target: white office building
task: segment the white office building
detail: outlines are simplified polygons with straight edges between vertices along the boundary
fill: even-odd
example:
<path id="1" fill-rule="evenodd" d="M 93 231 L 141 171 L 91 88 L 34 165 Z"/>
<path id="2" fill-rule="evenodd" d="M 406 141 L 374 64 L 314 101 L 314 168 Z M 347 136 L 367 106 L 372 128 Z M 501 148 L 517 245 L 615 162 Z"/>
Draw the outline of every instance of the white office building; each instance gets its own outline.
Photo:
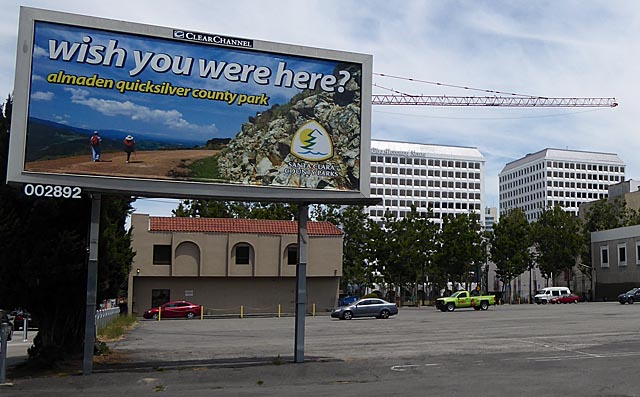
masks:
<path id="1" fill-rule="evenodd" d="M 556 149 L 547 148 L 507 164 L 499 174 L 499 196 L 500 216 L 504 216 L 510 209 L 521 208 L 530 222 L 537 220 L 545 208 L 557 205 L 577 215 L 579 204 L 607 197 L 609 185 L 625 181 L 625 164 L 616 154 Z"/>
<path id="2" fill-rule="evenodd" d="M 484 175 L 485 159 L 477 148 L 371 140 L 371 196 L 381 198 L 381 204 L 368 207 L 369 216 L 377 221 L 381 221 L 387 210 L 395 217 L 403 217 L 410 212 L 411 205 L 415 205 L 419 213 L 426 213 L 430 207 L 436 220 L 446 214 L 477 212 L 484 223 L 485 196 L 484 191 Z"/>
<path id="3" fill-rule="evenodd" d="M 493 230 L 493 225 L 497 222 L 498 222 L 499 217 L 498 216 L 498 209 L 495 207 L 486 207 L 485 210 L 485 218 L 484 227 L 485 231 L 492 232 Z"/>

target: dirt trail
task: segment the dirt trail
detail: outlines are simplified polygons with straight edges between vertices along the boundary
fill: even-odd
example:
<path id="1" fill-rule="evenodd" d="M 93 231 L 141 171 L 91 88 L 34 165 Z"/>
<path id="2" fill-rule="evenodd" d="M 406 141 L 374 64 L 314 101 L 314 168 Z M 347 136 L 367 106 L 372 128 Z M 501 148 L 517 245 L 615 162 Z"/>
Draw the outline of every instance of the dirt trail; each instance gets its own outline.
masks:
<path id="1" fill-rule="evenodd" d="M 160 179 L 179 179 L 178 177 L 169 175 L 180 175 L 188 171 L 186 167 L 195 161 L 216 155 L 219 151 L 211 150 L 164 150 L 160 151 L 140 151 L 132 154 L 130 163 L 126 163 L 126 152 L 109 152 L 101 154 L 101 162 L 93 162 L 90 155 L 69 157 L 52 160 L 30 162 L 25 165 L 25 170 L 35 172 L 78 174 L 125 177 L 134 177 Z"/>

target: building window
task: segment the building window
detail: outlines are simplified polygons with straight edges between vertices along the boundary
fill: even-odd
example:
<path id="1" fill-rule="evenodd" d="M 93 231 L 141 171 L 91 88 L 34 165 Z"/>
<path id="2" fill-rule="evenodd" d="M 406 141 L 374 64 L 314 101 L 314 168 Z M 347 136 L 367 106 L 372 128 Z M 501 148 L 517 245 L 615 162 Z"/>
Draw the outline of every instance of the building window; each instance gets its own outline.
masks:
<path id="1" fill-rule="evenodd" d="M 286 252 L 287 258 L 287 264 L 290 265 L 297 265 L 298 259 L 298 252 L 297 245 L 293 244 L 295 245 L 289 245 Z"/>
<path id="2" fill-rule="evenodd" d="M 636 264 L 639 265 L 640 265 L 640 241 L 636 241 L 636 260 Z"/>
<path id="3" fill-rule="evenodd" d="M 165 303 L 169 302 L 171 300 L 170 297 L 170 289 L 152 289 L 151 292 L 151 307 L 157 308 L 158 307 Z"/>
<path id="4" fill-rule="evenodd" d="M 153 245 L 153 265 L 171 265 L 172 249 L 171 245 Z"/>
<path id="5" fill-rule="evenodd" d="M 251 247 L 247 244 L 240 244 L 235 246 L 234 250 L 235 252 L 235 265 L 249 265 L 250 261 Z"/>
<path id="6" fill-rule="evenodd" d="M 600 247 L 601 261 L 601 267 L 609 267 L 609 257 L 608 246 L 602 246 Z"/>
<path id="7" fill-rule="evenodd" d="M 626 252 L 626 243 L 620 243 L 617 245 L 618 251 L 618 266 L 625 266 L 627 265 Z"/>

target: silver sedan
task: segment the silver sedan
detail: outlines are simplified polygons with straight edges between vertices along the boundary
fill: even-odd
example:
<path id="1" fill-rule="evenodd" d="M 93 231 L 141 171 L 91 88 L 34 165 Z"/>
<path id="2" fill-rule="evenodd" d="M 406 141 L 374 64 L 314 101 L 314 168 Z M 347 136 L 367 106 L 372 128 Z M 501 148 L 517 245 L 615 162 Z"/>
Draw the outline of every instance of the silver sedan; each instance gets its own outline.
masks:
<path id="1" fill-rule="evenodd" d="M 396 305 L 381 299 L 375 298 L 364 298 L 366 299 L 361 299 L 349 305 L 337 308 L 331 313 L 331 317 L 345 320 L 349 320 L 355 317 L 373 317 L 385 319 L 398 313 L 398 309 Z"/>

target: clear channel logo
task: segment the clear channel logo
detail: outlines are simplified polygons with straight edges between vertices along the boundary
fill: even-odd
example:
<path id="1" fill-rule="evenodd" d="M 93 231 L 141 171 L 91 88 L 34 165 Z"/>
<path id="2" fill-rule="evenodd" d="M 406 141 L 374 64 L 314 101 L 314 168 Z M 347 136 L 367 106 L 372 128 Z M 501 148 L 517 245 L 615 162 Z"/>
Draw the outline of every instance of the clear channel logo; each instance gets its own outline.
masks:
<path id="1" fill-rule="evenodd" d="M 296 157 L 305 161 L 316 162 L 323 161 L 332 158 L 334 153 L 333 143 L 329 134 L 317 121 L 311 120 L 300 127 L 295 133 L 293 137 L 290 152 Z"/>

